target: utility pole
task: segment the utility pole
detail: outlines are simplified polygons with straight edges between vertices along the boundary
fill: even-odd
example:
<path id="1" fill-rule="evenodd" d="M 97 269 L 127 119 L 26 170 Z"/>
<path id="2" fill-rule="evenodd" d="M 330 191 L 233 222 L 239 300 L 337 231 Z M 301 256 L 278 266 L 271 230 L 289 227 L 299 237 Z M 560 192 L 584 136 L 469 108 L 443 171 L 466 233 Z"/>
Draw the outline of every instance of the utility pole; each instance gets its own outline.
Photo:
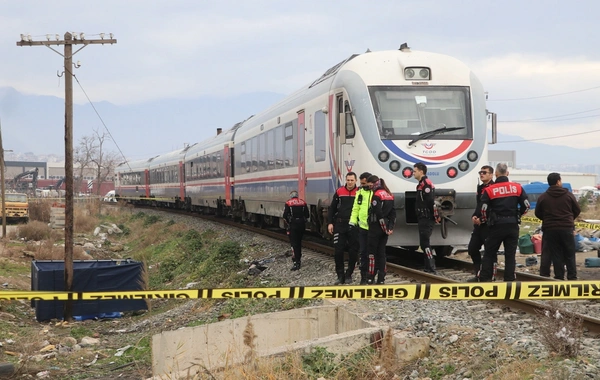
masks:
<path id="1" fill-rule="evenodd" d="M 72 67 L 73 65 L 72 56 L 90 44 L 113 44 L 117 42 L 112 33 L 109 34 L 110 39 L 104 39 L 105 33 L 100 33 L 100 39 L 86 39 L 84 34 L 66 32 L 64 36 L 64 40 L 60 40 L 57 33 L 53 41 L 50 34 L 46 35 L 46 40 L 35 41 L 28 35 L 21 34 L 21 41 L 17 41 L 17 46 L 46 46 L 60 55 L 64 57 L 65 91 L 65 185 L 66 189 L 65 200 L 65 258 L 64 262 L 65 268 L 65 291 L 72 291 L 73 273 L 73 224 L 74 220 L 73 201 L 74 188 L 73 183 L 73 80 Z M 64 315 L 64 321 L 72 321 L 72 300 L 65 302 Z M 64 55 L 50 46 L 64 45 Z M 84 45 L 73 53 L 73 45 Z"/>
<path id="2" fill-rule="evenodd" d="M 1 123 L 0 124 L 0 167 L 1 195 L 2 199 L 1 200 L 2 222 L 2 239 L 6 241 L 6 213 L 5 196 L 6 192 L 5 185 L 5 167 L 4 152 L 2 140 Z"/>

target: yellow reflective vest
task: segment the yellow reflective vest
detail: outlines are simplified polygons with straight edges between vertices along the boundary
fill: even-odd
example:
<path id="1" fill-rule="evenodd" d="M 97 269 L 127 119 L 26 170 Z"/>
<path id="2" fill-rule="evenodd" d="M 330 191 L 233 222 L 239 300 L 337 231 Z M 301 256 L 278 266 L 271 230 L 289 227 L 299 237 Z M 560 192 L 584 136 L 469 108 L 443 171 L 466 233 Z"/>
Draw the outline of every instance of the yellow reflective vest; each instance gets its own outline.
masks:
<path id="1" fill-rule="evenodd" d="M 373 192 L 371 190 L 367 190 L 360 188 L 356 193 L 350 219 L 350 224 L 356 225 L 363 229 L 368 230 L 368 214 L 372 196 Z"/>

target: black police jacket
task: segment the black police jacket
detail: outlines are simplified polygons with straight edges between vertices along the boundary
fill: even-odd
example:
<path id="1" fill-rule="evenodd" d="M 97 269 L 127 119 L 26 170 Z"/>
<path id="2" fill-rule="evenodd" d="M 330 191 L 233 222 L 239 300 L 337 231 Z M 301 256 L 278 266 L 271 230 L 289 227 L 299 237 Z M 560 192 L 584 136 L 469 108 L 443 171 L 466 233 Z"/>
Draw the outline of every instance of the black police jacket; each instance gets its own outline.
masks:
<path id="1" fill-rule="evenodd" d="M 346 186 L 338 188 L 333 198 L 329 208 L 327 218 L 328 220 L 328 224 L 332 224 L 339 223 L 348 224 L 351 215 L 355 197 L 358 187 L 355 186 L 352 190 L 348 190 Z"/>
<path id="2" fill-rule="evenodd" d="M 434 207 L 435 187 L 431 181 L 427 176 L 423 176 L 417 185 L 417 194 L 415 206 L 417 218 L 424 218 L 434 220 Z"/>
<path id="3" fill-rule="evenodd" d="M 521 215 L 525 214 L 529 208 L 529 202 L 525 191 L 520 184 L 512 182 L 505 175 L 497 178 L 495 183 L 485 188 L 481 197 L 481 208 L 479 217 L 490 225 L 500 224 L 519 223 Z"/>

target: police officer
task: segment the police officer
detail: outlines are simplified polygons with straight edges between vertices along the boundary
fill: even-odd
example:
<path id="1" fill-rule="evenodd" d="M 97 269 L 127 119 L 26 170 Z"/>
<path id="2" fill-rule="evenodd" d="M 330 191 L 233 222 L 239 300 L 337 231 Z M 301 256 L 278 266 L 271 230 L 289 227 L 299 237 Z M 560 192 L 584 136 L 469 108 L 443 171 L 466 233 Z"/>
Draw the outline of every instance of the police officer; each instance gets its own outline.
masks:
<path id="1" fill-rule="evenodd" d="M 481 183 L 477 185 L 476 204 L 476 208 L 472 216 L 473 226 L 473 231 L 468 246 L 468 253 L 471 257 L 474 265 L 474 274 L 477 276 L 481 266 L 481 255 L 480 250 L 488 234 L 488 228 L 487 223 L 482 223 L 477 215 L 477 211 L 481 206 L 481 196 L 485 188 L 494 183 L 493 179 L 494 169 L 490 166 L 486 165 L 481 167 L 481 170 L 478 172 Z"/>
<path id="2" fill-rule="evenodd" d="M 328 232 L 333 235 L 334 239 L 335 255 L 334 255 L 337 278 L 336 285 L 352 282 L 352 275 L 358 259 L 358 231 L 349 225 L 351 215 L 357 189 L 356 182 L 357 180 L 355 172 L 348 172 L 346 175 L 346 184 L 338 189 L 333 197 L 331 204 L 328 211 Z M 348 269 L 344 272 L 344 253 L 346 245 L 348 245 Z"/>
<path id="3" fill-rule="evenodd" d="M 364 172 L 359 177 L 361 187 L 356 193 L 349 224 L 351 229 L 358 227 L 358 234 L 360 258 L 360 269 L 361 277 L 360 284 L 363 285 L 367 284 L 368 262 L 367 242 L 368 238 L 368 231 L 369 227 L 368 220 L 368 212 L 371 202 L 372 192 L 367 183 L 367 179 L 372 176 L 370 172 Z"/>
<path id="4" fill-rule="evenodd" d="M 530 208 L 526 193 L 520 184 L 509 181 L 507 164 L 499 163 L 495 170 L 496 179 L 495 183 L 485 188 L 481 197 L 481 208 L 477 211 L 477 215 L 483 223 L 487 221 L 489 230 L 488 236 L 485 242 L 485 251 L 479 276 L 467 281 L 471 282 L 484 281 L 491 281 L 493 276 L 494 264 L 497 260 L 497 254 L 500 244 L 504 243 L 505 266 L 504 281 L 514 281 L 516 264 L 515 255 L 518 242 L 520 218 Z"/>
<path id="5" fill-rule="evenodd" d="M 377 274 L 376 284 L 384 284 L 386 271 L 386 248 L 388 236 L 392 234 L 396 219 L 396 211 L 394 207 L 394 198 L 390 190 L 386 185 L 384 180 L 373 175 L 368 178 L 367 182 L 373 192 L 369 214 L 368 247 L 368 253 L 374 257 L 374 264 L 372 270 L 369 270 L 369 283 L 374 282 L 376 272 Z"/>
<path id="6" fill-rule="evenodd" d="M 283 219 L 287 222 L 289 239 L 293 250 L 292 260 L 294 264 L 291 269 L 293 271 L 299 270 L 301 266 L 302 244 L 301 246 L 302 239 L 305 229 L 305 224 L 309 217 L 309 210 L 307 204 L 304 200 L 300 199 L 297 191 L 292 191 L 290 194 L 290 198 L 285 204 Z"/>
<path id="7" fill-rule="evenodd" d="M 431 248 L 430 243 L 430 239 L 436 219 L 434 195 L 435 191 L 435 187 L 431 180 L 427 177 L 427 166 L 420 162 L 414 165 L 414 176 L 418 183 L 416 188 L 417 192 L 415 207 L 418 223 L 419 238 L 420 246 L 425 255 L 424 259 L 425 269 L 426 272 L 435 273 L 435 263 L 434 252 Z"/>

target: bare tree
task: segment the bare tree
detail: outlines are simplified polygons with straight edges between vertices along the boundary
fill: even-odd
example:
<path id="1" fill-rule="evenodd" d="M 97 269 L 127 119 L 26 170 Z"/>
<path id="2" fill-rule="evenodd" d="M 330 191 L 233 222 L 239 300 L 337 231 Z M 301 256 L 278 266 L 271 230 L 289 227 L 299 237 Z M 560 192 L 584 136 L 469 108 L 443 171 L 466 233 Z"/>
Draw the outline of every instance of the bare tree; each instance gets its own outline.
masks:
<path id="1" fill-rule="evenodd" d="M 95 130 L 93 136 L 84 136 L 80 141 L 75 153 L 75 162 L 79 164 L 79 173 L 78 184 L 81 189 L 84 174 L 88 170 L 94 170 L 97 185 L 96 192 L 98 196 L 102 195 L 100 185 L 104 182 L 112 178 L 119 156 L 117 152 L 106 151 L 106 142 L 110 140 L 110 136 L 108 133 Z"/>
<path id="2" fill-rule="evenodd" d="M 98 148 L 95 134 L 94 136 L 83 136 L 80 140 L 74 152 L 74 165 L 77 169 L 74 187 L 78 193 L 82 186 L 82 184 L 86 171 L 90 170 L 94 157 L 98 155 Z M 95 131 L 96 135 L 97 131 Z"/>

